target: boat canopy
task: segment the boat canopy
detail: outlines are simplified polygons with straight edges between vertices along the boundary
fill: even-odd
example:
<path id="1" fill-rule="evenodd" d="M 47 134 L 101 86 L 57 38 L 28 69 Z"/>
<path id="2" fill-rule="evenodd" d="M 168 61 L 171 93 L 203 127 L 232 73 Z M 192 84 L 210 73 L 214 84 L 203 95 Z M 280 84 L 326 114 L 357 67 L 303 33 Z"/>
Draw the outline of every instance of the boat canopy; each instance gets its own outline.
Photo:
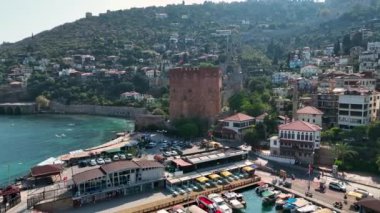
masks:
<path id="1" fill-rule="evenodd" d="M 300 198 L 296 200 L 297 201 L 293 203 L 296 207 L 301 208 L 299 207 L 303 207 L 309 204 L 309 201 L 306 200 L 302 198 Z"/>
<path id="2" fill-rule="evenodd" d="M 201 183 L 204 183 L 208 181 L 209 179 L 205 177 L 201 176 L 203 177 L 200 177 L 196 178 L 197 181 Z"/>
<path id="3" fill-rule="evenodd" d="M 248 166 L 244 167 L 243 166 L 243 171 L 248 172 L 250 172 L 254 170 L 252 167 Z"/>
<path id="4" fill-rule="evenodd" d="M 228 171 L 222 171 L 220 174 L 225 177 L 228 177 L 232 175 L 232 173 Z"/>
<path id="5" fill-rule="evenodd" d="M 274 195 L 275 193 L 274 192 L 270 190 L 265 190 L 267 191 L 262 192 L 262 196 L 265 197 L 269 197 Z"/>
<path id="6" fill-rule="evenodd" d="M 297 198 L 290 198 L 285 202 L 289 203 L 293 203 L 297 201 Z"/>
<path id="7" fill-rule="evenodd" d="M 313 213 L 333 213 L 333 211 L 327 208 L 323 208 L 325 209 L 318 210 Z"/>
<path id="8" fill-rule="evenodd" d="M 316 211 L 318 207 L 315 205 L 310 204 L 312 205 L 307 205 L 303 207 L 297 209 L 297 212 L 303 213 L 306 212 L 304 213 L 311 212 L 315 212 L 315 209 Z"/>
<path id="9" fill-rule="evenodd" d="M 221 178 L 218 174 L 210 174 L 208 177 L 214 180 Z"/>

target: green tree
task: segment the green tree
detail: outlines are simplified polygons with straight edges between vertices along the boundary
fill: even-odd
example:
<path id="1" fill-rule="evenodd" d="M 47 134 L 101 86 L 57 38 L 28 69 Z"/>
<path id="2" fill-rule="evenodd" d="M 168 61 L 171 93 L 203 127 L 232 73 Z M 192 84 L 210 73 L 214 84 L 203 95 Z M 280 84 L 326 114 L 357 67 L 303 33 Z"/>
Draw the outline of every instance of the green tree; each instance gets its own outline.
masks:
<path id="1" fill-rule="evenodd" d="M 378 167 L 379 172 L 380 170 L 380 154 L 379 154 L 376 159 L 376 164 Z"/>
<path id="2" fill-rule="evenodd" d="M 158 108 L 157 108 L 153 110 L 152 113 L 154 115 L 165 115 L 166 114 L 162 109 Z"/>
<path id="3" fill-rule="evenodd" d="M 44 96 L 41 95 L 37 97 L 36 100 L 37 107 L 40 109 L 41 108 L 47 108 L 49 105 L 50 101 Z"/>
<path id="4" fill-rule="evenodd" d="M 357 152 L 353 150 L 351 146 L 350 146 L 346 143 L 339 142 L 333 146 L 333 151 L 334 155 L 337 160 L 341 160 L 344 164 L 345 160 L 345 158 L 349 158 L 353 157 L 358 154 Z"/>
<path id="5" fill-rule="evenodd" d="M 244 135 L 243 140 L 254 148 L 258 148 L 260 144 L 259 141 L 260 143 L 260 138 L 258 132 L 257 133 L 256 129 L 252 129 L 250 130 Z"/>
<path id="6" fill-rule="evenodd" d="M 378 121 L 373 123 L 369 126 L 368 131 L 368 136 L 371 141 L 376 141 L 379 137 L 380 139 L 380 122 Z"/>
<path id="7" fill-rule="evenodd" d="M 340 54 L 340 40 L 338 39 L 334 45 L 334 54 L 337 56 L 341 55 Z"/>
<path id="8" fill-rule="evenodd" d="M 350 53 L 350 49 L 352 46 L 350 36 L 349 34 L 346 34 L 343 39 L 342 43 L 343 49 L 344 54 L 347 55 Z"/>
<path id="9" fill-rule="evenodd" d="M 179 126 L 178 129 L 179 135 L 184 138 L 189 139 L 195 137 L 199 135 L 199 128 L 196 123 L 190 122 L 186 123 L 185 123 Z"/>

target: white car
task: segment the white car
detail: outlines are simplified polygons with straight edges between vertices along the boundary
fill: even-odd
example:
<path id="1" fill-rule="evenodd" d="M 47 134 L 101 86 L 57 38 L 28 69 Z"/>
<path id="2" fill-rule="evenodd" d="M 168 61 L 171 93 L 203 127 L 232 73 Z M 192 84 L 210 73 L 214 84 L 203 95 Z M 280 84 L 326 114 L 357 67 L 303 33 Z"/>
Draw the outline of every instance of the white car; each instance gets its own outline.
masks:
<path id="1" fill-rule="evenodd" d="M 126 158 L 125 154 L 119 154 L 120 161 L 121 160 L 126 160 Z"/>
<path id="2" fill-rule="evenodd" d="M 105 160 L 104 162 L 103 158 L 99 158 L 96 160 L 97 164 L 101 165 L 105 164 Z"/>
<path id="3" fill-rule="evenodd" d="M 95 159 L 91 159 L 89 162 L 90 167 L 91 166 L 93 166 L 97 165 L 97 163 Z"/>
<path id="4" fill-rule="evenodd" d="M 105 163 L 111 163 L 112 162 L 111 158 L 108 158 L 108 157 L 104 159 Z"/>
<path id="5" fill-rule="evenodd" d="M 114 161 L 118 161 L 120 159 L 118 155 L 114 155 L 112 159 Z"/>

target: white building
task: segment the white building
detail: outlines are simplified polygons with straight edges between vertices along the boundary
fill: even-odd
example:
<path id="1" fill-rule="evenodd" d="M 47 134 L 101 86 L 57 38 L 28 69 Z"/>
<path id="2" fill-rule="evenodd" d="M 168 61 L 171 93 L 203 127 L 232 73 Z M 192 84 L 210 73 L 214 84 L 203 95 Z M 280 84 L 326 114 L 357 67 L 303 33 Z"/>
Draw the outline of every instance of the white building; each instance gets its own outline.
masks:
<path id="1" fill-rule="evenodd" d="M 294 122 L 283 124 L 278 127 L 279 131 L 279 135 L 270 139 L 270 149 L 271 155 L 283 156 L 297 159 L 298 161 L 306 163 L 310 163 L 312 160 L 316 151 L 320 149 L 320 135 L 321 127 L 304 121 L 294 121 Z"/>
<path id="2" fill-rule="evenodd" d="M 379 54 L 380 52 L 380 42 L 368 42 L 367 47 L 367 51 L 374 53 L 375 53 Z"/>
<path id="3" fill-rule="evenodd" d="M 123 194 L 139 193 L 148 190 L 152 190 L 160 185 L 163 186 L 164 178 L 164 166 L 156 161 L 143 160 L 139 161 L 128 161 L 122 160 L 100 166 L 100 167 L 84 171 L 73 175 L 73 182 L 75 194 L 73 197 L 73 201 L 79 201 L 84 203 L 93 201 L 94 199 L 98 200 L 107 198 L 109 194 L 115 192 Z"/>
<path id="4" fill-rule="evenodd" d="M 140 101 L 144 99 L 144 96 L 141 94 L 137 92 L 133 91 L 129 92 L 126 92 L 121 94 L 120 97 L 121 99 L 126 100 L 135 100 Z"/>
<path id="5" fill-rule="evenodd" d="M 308 78 L 314 76 L 316 76 L 321 73 L 321 71 L 317 66 L 313 65 L 308 65 L 303 67 L 302 67 L 300 71 L 300 72 L 303 77 L 307 77 Z"/>
<path id="6" fill-rule="evenodd" d="M 218 121 L 222 123 L 222 128 L 221 133 L 223 138 L 234 139 L 241 139 L 244 134 L 244 130 L 251 128 L 255 123 L 255 118 L 244 114 L 242 113 L 238 113 L 236 114 L 221 120 Z"/>
<path id="7" fill-rule="evenodd" d="M 360 89 L 352 89 L 347 91 L 343 94 L 339 96 L 338 103 L 339 103 L 338 108 L 338 124 L 340 128 L 348 130 L 353 128 L 357 126 L 367 125 L 376 118 L 376 116 L 372 117 L 372 115 L 376 115 L 379 108 L 379 105 L 377 100 L 378 96 L 377 94 L 372 92 L 368 90 Z"/>
<path id="8" fill-rule="evenodd" d="M 322 116 L 324 113 L 318 109 L 314 107 L 310 106 L 307 106 L 298 110 L 297 111 L 297 119 L 301 121 L 305 121 L 319 126 L 322 127 Z"/>

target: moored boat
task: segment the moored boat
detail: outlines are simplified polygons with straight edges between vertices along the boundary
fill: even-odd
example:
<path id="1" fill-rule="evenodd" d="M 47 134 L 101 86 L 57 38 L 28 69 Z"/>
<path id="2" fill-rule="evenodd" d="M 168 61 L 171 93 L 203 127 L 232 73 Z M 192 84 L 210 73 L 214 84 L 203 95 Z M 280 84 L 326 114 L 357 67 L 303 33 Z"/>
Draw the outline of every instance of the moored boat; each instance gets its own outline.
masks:
<path id="1" fill-rule="evenodd" d="M 212 200 L 214 203 L 217 209 L 223 213 L 232 213 L 232 209 L 219 194 L 212 194 L 208 195 L 208 198 Z"/>
<path id="2" fill-rule="evenodd" d="M 263 198 L 262 203 L 264 205 L 271 205 L 275 203 L 276 199 L 276 194 L 275 192 L 270 190 L 265 190 L 267 191 L 262 192 L 262 194 L 261 194 Z"/>
<path id="3" fill-rule="evenodd" d="M 266 190 L 269 186 L 269 185 L 263 182 L 261 182 L 257 188 L 256 186 L 255 192 L 259 195 L 261 196 L 261 193 Z"/>
<path id="4" fill-rule="evenodd" d="M 236 193 L 236 199 L 241 203 L 245 206 L 243 207 L 246 207 L 246 201 L 244 200 L 244 196 L 240 193 Z"/>
<path id="5" fill-rule="evenodd" d="M 225 200 L 232 208 L 235 211 L 239 211 L 245 208 L 245 207 L 242 203 L 237 200 L 237 193 L 233 192 L 226 192 L 222 194 L 222 196 Z"/>
<path id="6" fill-rule="evenodd" d="M 221 211 L 218 211 L 214 202 L 205 196 L 198 196 L 196 200 L 197 205 L 204 210 L 209 213 L 216 213 Z"/>

